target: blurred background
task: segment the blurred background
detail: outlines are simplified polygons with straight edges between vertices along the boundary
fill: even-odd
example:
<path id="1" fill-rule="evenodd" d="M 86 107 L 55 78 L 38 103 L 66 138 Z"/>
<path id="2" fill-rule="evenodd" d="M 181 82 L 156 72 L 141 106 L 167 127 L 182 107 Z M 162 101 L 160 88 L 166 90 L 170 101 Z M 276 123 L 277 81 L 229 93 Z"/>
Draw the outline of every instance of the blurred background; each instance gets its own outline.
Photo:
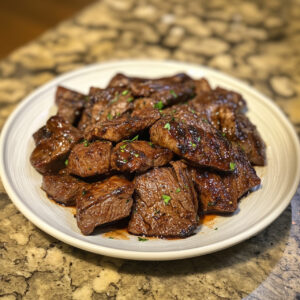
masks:
<path id="1" fill-rule="evenodd" d="M 2 41 L 0 49 L 0 59 L 5 57 L 12 51 L 38 36 L 46 30 L 52 27 L 61 21 L 72 16 L 74 14 L 95 0 L 44 0 L 40 1 L 34 0 L 0 0 L 0 36 Z"/>

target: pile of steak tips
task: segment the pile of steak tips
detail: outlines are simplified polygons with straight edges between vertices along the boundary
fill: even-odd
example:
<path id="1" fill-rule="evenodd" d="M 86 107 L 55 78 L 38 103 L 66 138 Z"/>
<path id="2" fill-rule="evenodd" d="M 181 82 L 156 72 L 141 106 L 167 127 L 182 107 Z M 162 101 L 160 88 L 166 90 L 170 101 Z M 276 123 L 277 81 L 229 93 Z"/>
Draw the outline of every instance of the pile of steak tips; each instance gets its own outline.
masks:
<path id="1" fill-rule="evenodd" d="M 239 199 L 260 183 L 260 179 L 256 174 L 253 165 L 266 165 L 265 145 L 256 128 L 245 115 L 246 103 L 241 94 L 218 87 L 213 90 L 206 79 L 195 80 L 184 74 L 157 79 L 151 79 L 128 77 L 122 74 L 116 74 L 106 88 L 90 87 L 89 96 L 58 86 L 55 99 L 58 109 L 57 115 L 51 117 L 43 127 L 33 134 L 36 146 L 31 155 L 30 160 L 34 168 L 43 175 L 42 189 L 47 193 L 48 197 L 66 206 L 76 205 L 76 216 L 78 227 L 84 235 L 91 234 L 96 227 L 125 219 L 129 220 L 128 231 L 135 235 L 166 237 L 185 237 L 193 234 L 198 225 L 198 217 L 209 213 L 232 213 L 237 209 Z"/>

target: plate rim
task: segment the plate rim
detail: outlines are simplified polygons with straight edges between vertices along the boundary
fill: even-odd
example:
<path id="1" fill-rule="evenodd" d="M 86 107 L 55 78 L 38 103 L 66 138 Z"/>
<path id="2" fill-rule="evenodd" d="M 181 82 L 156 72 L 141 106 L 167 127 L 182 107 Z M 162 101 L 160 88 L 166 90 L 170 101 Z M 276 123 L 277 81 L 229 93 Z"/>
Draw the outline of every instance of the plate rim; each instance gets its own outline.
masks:
<path id="1" fill-rule="evenodd" d="M 46 233 L 68 244 L 86 251 L 117 258 L 136 260 L 171 260 L 188 258 L 216 252 L 235 245 L 248 239 L 257 234 L 268 226 L 286 209 L 293 197 L 297 189 L 300 178 L 300 167 L 296 169 L 296 175 L 289 192 L 284 199 L 270 214 L 250 228 L 240 233 L 225 240 L 208 245 L 190 249 L 165 251 L 154 252 L 148 251 L 141 251 L 125 250 L 93 244 L 87 241 L 83 241 L 64 233 L 50 225 L 33 212 L 24 204 L 10 184 L 8 173 L 6 175 L 4 157 L 5 141 L 10 128 L 13 127 L 14 121 L 19 112 L 35 97 L 40 93 L 71 77 L 95 70 L 130 64 L 151 64 L 155 63 L 164 65 L 169 64 L 195 68 L 199 68 L 205 72 L 223 78 L 227 78 L 230 82 L 235 82 L 243 88 L 257 97 L 280 118 L 281 124 L 285 125 L 283 129 L 290 134 L 296 150 L 296 163 L 299 166 L 300 156 L 300 146 L 297 134 L 291 122 L 273 101 L 243 81 L 221 71 L 193 63 L 171 60 L 143 59 L 127 59 L 123 60 L 115 60 L 91 64 L 75 70 L 59 75 L 36 89 L 25 97 L 17 106 L 7 119 L 2 129 L 0 139 L 0 175 L 5 189 L 11 200 L 21 213 L 32 223 Z"/>

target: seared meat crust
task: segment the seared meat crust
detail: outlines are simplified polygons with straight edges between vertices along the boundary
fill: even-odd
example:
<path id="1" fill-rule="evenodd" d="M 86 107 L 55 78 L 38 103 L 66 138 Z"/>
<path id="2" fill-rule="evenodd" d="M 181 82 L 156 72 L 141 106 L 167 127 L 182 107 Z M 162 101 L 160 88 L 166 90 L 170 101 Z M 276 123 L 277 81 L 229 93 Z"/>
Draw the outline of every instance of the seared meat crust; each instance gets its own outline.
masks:
<path id="1" fill-rule="evenodd" d="M 183 162 L 177 161 L 172 164 L 173 168 L 167 167 L 155 168 L 142 175 L 135 177 L 135 205 L 128 228 L 129 232 L 136 235 L 140 235 L 166 237 L 185 237 L 191 235 L 197 226 L 197 206 L 195 208 L 196 196 L 193 184 L 187 168 Z"/>
<path id="2" fill-rule="evenodd" d="M 173 153 L 168 149 L 157 146 L 145 141 L 139 141 L 125 141 L 117 144 L 114 148 L 112 152 L 111 161 L 111 165 L 113 169 L 123 172 L 144 172 L 149 169 L 155 167 L 166 165 L 173 158 Z"/>
<path id="3" fill-rule="evenodd" d="M 87 143 L 89 142 L 85 141 L 83 143 L 75 145 L 70 154 L 68 160 L 68 164 L 67 168 L 70 173 L 82 177 L 86 177 L 103 174 L 107 173 L 110 169 L 110 159 L 112 147 L 111 143 L 107 141 L 96 141 L 92 143 Z"/>
<path id="4" fill-rule="evenodd" d="M 91 234 L 94 230 L 96 226 L 102 225 L 128 217 L 131 211 L 131 207 L 133 202 L 132 198 L 132 194 L 134 190 L 134 186 L 130 181 L 118 176 L 113 176 L 104 181 L 91 184 L 89 188 L 83 191 L 81 195 L 77 198 L 76 215 L 77 224 L 82 233 L 85 235 Z"/>

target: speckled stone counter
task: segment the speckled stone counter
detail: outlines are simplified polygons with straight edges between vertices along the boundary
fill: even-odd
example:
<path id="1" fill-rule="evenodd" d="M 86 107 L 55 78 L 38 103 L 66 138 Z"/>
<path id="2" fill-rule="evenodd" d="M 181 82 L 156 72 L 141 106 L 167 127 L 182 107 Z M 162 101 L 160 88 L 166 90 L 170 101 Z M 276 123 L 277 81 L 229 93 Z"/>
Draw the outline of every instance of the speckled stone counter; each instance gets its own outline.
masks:
<path id="1" fill-rule="evenodd" d="M 126 58 L 151 58 L 181 60 L 210 66 L 228 73 L 245 81 L 274 100 L 288 116 L 300 134 L 300 1 L 238 1 L 212 0 L 208 1 L 152 0 L 147 1 L 129 0 L 109 0 L 97 2 L 83 11 L 72 19 L 61 24 L 35 41 L 17 50 L 0 63 L 0 128 L 21 99 L 34 89 L 62 73 L 96 62 Z M 277 220 L 258 235 L 245 242 L 215 254 L 180 261 L 164 262 L 139 262 L 114 259 L 81 251 L 63 243 L 42 232 L 20 214 L 8 197 L 0 181 L 0 299 L 9 299 L 158 299 L 300 299 L 300 257 L 299 253 L 300 227 L 300 188 L 294 197 L 291 204 Z"/>

